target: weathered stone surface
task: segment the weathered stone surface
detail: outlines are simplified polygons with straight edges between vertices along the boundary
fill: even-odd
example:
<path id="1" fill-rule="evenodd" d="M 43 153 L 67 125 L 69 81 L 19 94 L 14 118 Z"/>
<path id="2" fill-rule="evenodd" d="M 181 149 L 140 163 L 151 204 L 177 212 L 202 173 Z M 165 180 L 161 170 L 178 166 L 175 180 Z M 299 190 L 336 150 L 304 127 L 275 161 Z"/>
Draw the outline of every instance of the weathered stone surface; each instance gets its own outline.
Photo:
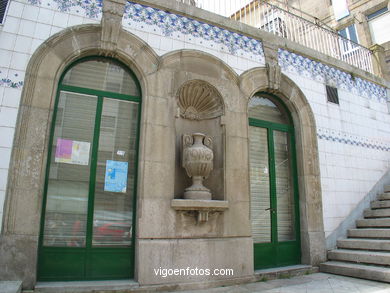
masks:
<path id="1" fill-rule="evenodd" d="M 227 136 L 231 136 L 247 138 L 248 136 L 248 117 L 246 111 L 244 112 L 233 112 L 229 111 L 224 117 L 224 119 L 226 127 L 226 134 Z M 231 122 L 234 121 L 234 123 Z M 229 122 L 231 123 L 226 123 Z"/>
<path id="2" fill-rule="evenodd" d="M 253 244 L 251 238 L 230 238 L 228 239 L 192 239 L 150 240 L 144 239 L 138 241 L 139 254 L 139 266 L 138 281 L 140 285 L 147 284 L 179 283 L 200 282 L 210 280 L 231 279 L 231 276 L 182 276 L 170 276 L 164 277 L 155 274 L 154 270 L 165 269 L 196 269 L 205 269 L 226 268 L 233 269 L 234 273 L 234 278 L 239 278 L 245 276 L 249 276 L 253 274 Z M 229 251 L 228 255 L 225 251 Z"/>
<path id="3" fill-rule="evenodd" d="M 165 162 L 167 163 L 171 161 L 175 158 L 175 148 L 174 129 L 168 127 L 157 125 L 150 124 L 146 124 L 144 131 L 145 139 L 145 147 L 145 159 L 149 161 L 161 162 Z"/>
<path id="4" fill-rule="evenodd" d="M 328 252 L 328 260 L 342 261 L 362 263 L 380 265 L 388 265 L 390 262 L 390 253 L 386 252 L 378 252 L 354 250 L 344 249 L 335 249 L 337 250 L 332 250 Z"/>
<path id="5" fill-rule="evenodd" d="M 349 263 L 333 261 L 331 261 L 321 264 L 320 269 L 321 271 L 330 273 L 337 274 L 359 278 L 361 278 L 381 281 L 384 282 L 390 282 L 390 273 L 388 269 L 380 266 L 379 267 L 373 266 L 368 266 L 360 264 Z"/>
<path id="6" fill-rule="evenodd" d="M 139 198 L 146 198 L 150 199 L 157 198 L 163 198 L 169 200 L 172 196 L 174 192 L 174 164 L 173 160 L 170 162 L 165 162 L 145 161 L 143 165 L 144 170 L 142 173 L 143 177 L 142 190 L 140 186 L 139 194 Z"/>
<path id="7" fill-rule="evenodd" d="M 116 49 L 120 31 L 121 26 L 121 22 L 124 12 L 126 1 L 124 0 L 107 0 L 103 2 L 103 10 L 102 8 L 103 14 L 101 24 L 102 24 L 101 43 L 101 47 L 105 50 L 113 51 Z"/>
<path id="8" fill-rule="evenodd" d="M 369 229 L 371 228 L 367 228 L 363 229 L 349 229 L 348 232 L 348 237 L 351 238 L 381 238 L 385 239 L 390 238 L 390 236 L 389 229 L 385 228 L 383 229 L 379 228 L 375 228 Z"/>
<path id="9" fill-rule="evenodd" d="M 250 237 L 252 234 L 251 230 L 250 213 L 250 201 L 243 201 L 239 202 L 237 201 L 230 204 L 231 208 L 224 213 L 224 217 L 225 217 L 223 225 L 224 231 L 224 235 L 233 236 Z"/>
<path id="10" fill-rule="evenodd" d="M 390 240 L 374 239 L 341 239 L 337 241 L 337 245 L 339 248 L 352 249 L 376 250 L 389 251 L 390 251 Z"/>
<path id="11" fill-rule="evenodd" d="M 172 238 L 176 237 L 175 232 L 175 225 L 176 211 L 171 208 L 171 202 L 168 198 L 170 194 L 164 193 L 160 193 L 162 194 L 160 198 L 142 198 L 138 200 L 137 213 L 138 220 L 137 231 L 137 237 L 142 238 Z"/>
<path id="12" fill-rule="evenodd" d="M 390 219 L 390 208 L 385 208 L 383 209 L 368 209 L 364 211 L 364 217 L 367 218 L 387 217 L 389 217 Z"/>
<path id="13" fill-rule="evenodd" d="M 375 201 L 371 202 L 371 208 L 374 209 L 390 208 L 390 201 L 382 200 L 384 201 Z"/>
<path id="14" fill-rule="evenodd" d="M 14 235 L 7 234 L 7 235 L 0 235 L 0 280 L 23 280 L 23 288 L 32 288 L 35 283 L 36 279 L 37 251 L 38 236 Z"/>

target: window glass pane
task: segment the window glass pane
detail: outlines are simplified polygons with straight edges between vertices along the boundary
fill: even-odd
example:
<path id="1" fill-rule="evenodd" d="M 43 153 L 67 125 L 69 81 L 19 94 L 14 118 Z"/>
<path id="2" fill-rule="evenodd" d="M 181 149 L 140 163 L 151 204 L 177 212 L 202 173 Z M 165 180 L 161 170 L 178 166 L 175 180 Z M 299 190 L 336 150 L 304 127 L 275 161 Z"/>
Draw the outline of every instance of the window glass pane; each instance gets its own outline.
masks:
<path id="1" fill-rule="evenodd" d="M 345 38 L 348 38 L 347 34 L 346 29 L 343 29 L 338 32 L 339 34 L 340 35 Z"/>
<path id="2" fill-rule="evenodd" d="M 385 13 L 389 10 L 387 9 L 389 8 L 385 7 L 381 9 L 380 9 L 375 12 L 368 15 L 367 14 L 367 19 L 369 19 L 369 20 L 375 17 Z"/>
<path id="3" fill-rule="evenodd" d="M 270 198 L 269 166 L 268 153 L 268 145 L 267 130 L 268 129 L 250 126 L 249 128 L 250 132 L 250 181 L 251 203 L 252 236 L 255 243 L 271 242 L 271 221 Z"/>
<path id="4" fill-rule="evenodd" d="M 294 204 L 294 195 L 292 178 L 290 152 L 289 137 L 287 133 L 279 131 L 273 131 L 274 139 L 275 166 L 276 184 L 277 212 L 277 221 L 278 241 L 286 241 L 295 239 Z"/>
<path id="5" fill-rule="evenodd" d="M 355 28 L 355 25 L 352 25 L 348 27 L 349 33 L 349 39 L 354 42 L 357 43 L 358 43 L 358 40 Z"/>
<path id="6" fill-rule="evenodd" d="M 285 116 L 275 104 L 270 100 L 266 98 L 259 96 L 255 96 L 250 99 L 249 105 L 249 117 L 252 118 L 268 121 L 283 124 L 289 124 Z"/>
<path id="7" fill-rule="evenodd" d="M 99 143 L 98 160 L 97 164 L 95 194 L 94 206 L 93 241 L 93 246 L 122 246 L 131 244 L 133 200 L 135 195 L 134 186 L 135 175 L 137 130 L 138 116 L 138 104 L 133 102 L 109 99 L 105 98 L 103 104 L 102 116 Z"/>
<path id="8" fill-rule="evenodd" d="M 89 188 L 91 153 L 94 129 L 97 98 L 93 96 L 65 92 L 61 92 L 59 99 L 51 152 L 51 159 L 48 182 L 47 198 L 45 218 L 44 237 L 44 246 L 85 246 L 87 207 Z"/>
<path id="9" fill-rule="evenodd" d="M 64 85 L 68 85 L 80 87 L 113 92 L 135 96 L 139 96 L 140 95 L 135 82 L 131 75 L 118 63 L 105 59 L 97 59 L 95 60 L 82 62 L 76 65 L 69 70 L 64 77 L 63 82 Z"/>

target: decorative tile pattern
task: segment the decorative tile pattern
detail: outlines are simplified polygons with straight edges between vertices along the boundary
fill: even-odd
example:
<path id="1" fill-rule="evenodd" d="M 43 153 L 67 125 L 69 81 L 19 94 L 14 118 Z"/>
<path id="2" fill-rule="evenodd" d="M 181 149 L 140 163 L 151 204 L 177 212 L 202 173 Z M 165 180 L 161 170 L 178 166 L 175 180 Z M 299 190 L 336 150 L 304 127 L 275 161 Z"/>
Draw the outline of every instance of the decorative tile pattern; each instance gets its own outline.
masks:
<path id="1" fill-rule="evenodd" d="M 57 5 L 56 9 L 62 12 L 70 12 L 71 8 L 75 8 L 77 13 L 80 13 L 86 17 L 95 19 L 99 18 L 102 12 L 102 4 L 103 0 L 51 0 Z M 42 5 L 43 0 L 28 0 L 28 3 L 34 5 L 38 6 Z M 48 1 L 47 6 L 51 5 Z M 78 10 L 82 8 L 82 11 Z"/>
<path id="2" fill-rule="evenodd" d="M 238 55 L 238 51 L 241 50 L 256 56 L 257 61 L 264 62 L 264 55 L 261 41 L 221 28 L 189 18 L 158 9 L 145 6 L 131 2 L 127 2 L 125 10 L 124 19 L 130 27 L 132 21 L 145 23 L 147 25 L 158 27 L 164 36 L 170 36 L 175 32 L 179 32 L 185 35 L 190 35 L 196 38 L 201 38 L 225 46 L 231 54 Z"/>
<path id="3" fill-rule="evenodd" d="M 353 92 L 355 94 L 371 99 L 376 99 L 380 102 L 386 102 L 388 98 L 386 88 L 360 78 L 353 78 L 351 74 L 342 71 L 324 64 L 282 49 L 279 49 L 279 64 L 283 70 L 301 75 L 302 76 L 321 82 L 325 83 L 332 86 Z"/>
<path id="4" fill-rule="evenodd" d="M 22 88 L 24 83 L 23 81 L 19 81 L 11 80 L 10 78 L 6 77 L 1 77 L 2 73 L 2 71 L 0 71 L 0 86 L 4 87 L 17 88 Z M 14 78 L 16 79 L 18 78 L 18 74 L 14 74 Z"/>
<path id="5" fill-rule="evenodd" d="M 390 142 L 386 142 L 360 137 L 343 132 L 337 131 L 332 131 L 332 130 L 317 128 L 317 137 L 320 139 L 356 146 L 358 146 L 370 149 L 385 151 L 390 151 Z"/>

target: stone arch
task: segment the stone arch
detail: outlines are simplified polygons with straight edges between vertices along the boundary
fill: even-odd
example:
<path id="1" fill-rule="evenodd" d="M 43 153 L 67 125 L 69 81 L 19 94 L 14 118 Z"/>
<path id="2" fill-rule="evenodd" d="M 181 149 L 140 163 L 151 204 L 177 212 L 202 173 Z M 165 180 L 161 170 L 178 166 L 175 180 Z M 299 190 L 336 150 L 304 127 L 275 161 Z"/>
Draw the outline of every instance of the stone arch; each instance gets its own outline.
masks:
<path id="1" fill-rule="evenodd" d="M 36 277 L 36 268 L 43 190 L 46 173 L 46 167 L 49 135 L 55 99 L 59 78 L 67 66 L 76 60 L 86 56 L 98 55 L 114 57 L 123 63 L 134 72 L 140 84 L 143 96 L 147 97 L 146 76 L 157 69 L 158 57 L 150 47 L 138 38 L 126 31 L 121 29 L 116 49 L 112 51 L 103 48 L 101 40 L 102 26 L 98 25 L 81 25 L 66 29 L 45 41 L 36 51 L 31 58 L 27 67 L 18 116 L 10 164 L 5 206 L 4 218 L 0 243 L 0 258 L 5 269 L 0 271 L 1 279 L 22 279 L 24 288 L 32 288 Z M 144 113 L 145 103 L 143 103 L 141 112 Z M 141 121 L 141 130 L 145 122 Z M 19 272 L 18 276 L 14 276 L 14 272 Z M 140 147 L 140 158 L 143 151 Z M 142 147 L 142 135 L 140 138 Z M 12 275 L 7 274 L 12 271 Z"/>
<path id="2" fill-rule="evenodd" d="M 284 74 L 280 74 L 280 79 L 276 82 L 270 78 L 269 71 L 265 68 L 257 68 L 244 72 L 240 77 L 240 88 L 246 103 L 241 103 L 247 106 L 243 111 L 248 111 L 247 105 L 251 97 L 256 93 L 262 91 L 272 93 L 280 98 L 284 103 L 290 112 L 293 120 L 295 131 L 297 158 L 299 190 L 299 198 L 302 263 L 304 264 L 317 265 L 326 259 L 325 239 L 322 212 L 322 201 L 317 140 L 315 119 L 309 103 L 303 93 L 295 83 Z M 273 82 L 275 86 L 269 87 Z"/>

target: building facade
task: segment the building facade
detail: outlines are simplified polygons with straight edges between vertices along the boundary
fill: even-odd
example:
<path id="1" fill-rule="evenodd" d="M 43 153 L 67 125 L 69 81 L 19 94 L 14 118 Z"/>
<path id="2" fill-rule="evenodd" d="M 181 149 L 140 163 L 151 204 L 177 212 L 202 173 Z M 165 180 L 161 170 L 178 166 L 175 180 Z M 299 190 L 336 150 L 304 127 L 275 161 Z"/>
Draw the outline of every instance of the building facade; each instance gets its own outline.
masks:
<path id="1" fill-rule="evenodd" d="M 359 210 L 389 179 L 390 148 L 389 84 L 385 79 L 289 40 L 189 5 L 172 1 L 143 1 L 139 3 L 116 0 L 93 1 L 9 0 L 0 32 L 0 198 L 2 226 L 0 241 L 0 280 L 22 280 L 24 288 L 31 289 L 41 281 L 134 279 L 140 286 L 194 283 L 208 286 L 253 280 L 254 270 L 297 264 L 317 266 L 326 259 L 326 252 L 357 216 Z M 155 272 L 161 269 L 233 269 L 234 275 L 191 274 L 162 276 Z M 190 149 L 198 148 L 196 163 L 202 171 L 190 171 Z"/>
<path id="2" fill-rule="evenodd" d="M 382 64 L 382 70 L 386 80 L 390 78 L 389 60 L 390 48 L 390 34 L 388 30 L 390 21 L 389 2 L 380 0 L 372 1 L 361 0 L 355 1 L 350 0 L 336 1 L 325 0 L 317 1 L 313 6 L 313 2 L 301 0 L 288 1 L 287 7 L 299 9 L 316 18 L 321 22 L 337 32 L 344 37 L 356 43 L 373 49 L 380 52 L 380 56 Z M 344 45 L 346 51 L 356 50 L 354 46 Z"/>

